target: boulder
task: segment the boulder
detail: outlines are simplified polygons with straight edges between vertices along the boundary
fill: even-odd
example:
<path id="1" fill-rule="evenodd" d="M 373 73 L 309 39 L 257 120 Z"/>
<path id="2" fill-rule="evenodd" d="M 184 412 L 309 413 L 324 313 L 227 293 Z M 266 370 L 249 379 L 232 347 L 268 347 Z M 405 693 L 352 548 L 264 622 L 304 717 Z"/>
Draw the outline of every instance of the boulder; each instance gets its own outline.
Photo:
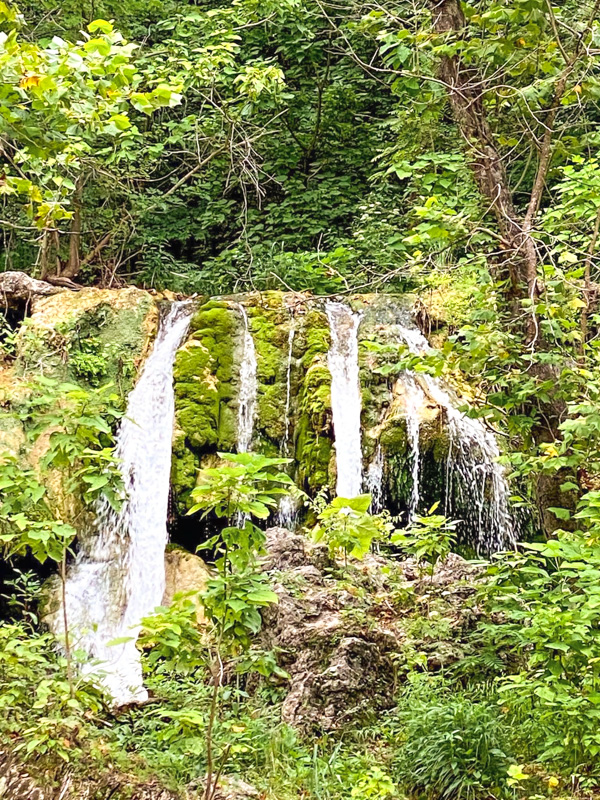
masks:
<path id="1" fill-rule="evenodd" d="M 162 605 L 166 607 L 170 606 L 176 594 L 197 593 L 205 588 L 208 579 L 210 575 L 209 569 L 201 558 L 178 547 L 170 547 L 165 554 L 165 589 L 162 600 Z M 40 607 L 41 622 L 51 630 L 56 631 L 62 630 L 61 604 L 61 585 L 57 574 L 47 580 L 44 585 Z M 113 585 L 124 584 L 124 573 L 122 567 L 123 556 L 115 556 L 114 563 L 115 576 L 113 580 Z M 203 609 L 199 598 L 193 597 L 198 623 L 202 623 L 204 619 Z M 123 604 L 115 603 L 115 613 L 121 613 Z M 118 573 L 123 572 L 123 577 Z"/>
<path id="2" fill-rule="evenodd" d="M 150 293 L 133 287 L 122 289 L 83 288 L 77 292 L 65 291 L 45 297 L 38 297 L 34 302 L 31 316 L 20 329 L 17 345 L 17 373 L 38 372 L 72 382 L 96 386 L 112 383 L 125 394 L 129 391 L 148 350 L 151 339 L 157 329 L 158 315 L 157 307 Z"/>
<path id="3" fill-rule="evenodd" d="M 337 566 L 324 547 L 314 545 L 303 536 L 280 528 L 267 531 L 267 555 L 265 566 L 271 572 L 279 602 L 265 610 L 262 642 L 266 648 L 277 648 L 282 652 L 281 665 L 290 675 L 290 690 L 283 704 L 282 714 L 285 721 L 305 730 L 316 729 L 331 731 L 339 728 L 350 720 L 390 706 L 392 698 L 389 680 L 394 668 L 390 656 L 396 640 L 381 627 L 370 627 L 364 624 L 358 612 L 354 620 L 348 612 L 360 610 L 360 600 L 342 581 L 338 582 L 328 574 Z"/>
<path id="4" fill-rule="evenodd" d="M 163 596 L 162 605 L 168 607 L 176 594 L 196 593 L 204 589 L 211 573 L 204 561 L 199 557 L 179 547 L 168 548 L 165 554 L 165 591 Z M 202 623 L 204 619 L 203 607 L 197 596 L 194 600 L 198 622 Z"/>

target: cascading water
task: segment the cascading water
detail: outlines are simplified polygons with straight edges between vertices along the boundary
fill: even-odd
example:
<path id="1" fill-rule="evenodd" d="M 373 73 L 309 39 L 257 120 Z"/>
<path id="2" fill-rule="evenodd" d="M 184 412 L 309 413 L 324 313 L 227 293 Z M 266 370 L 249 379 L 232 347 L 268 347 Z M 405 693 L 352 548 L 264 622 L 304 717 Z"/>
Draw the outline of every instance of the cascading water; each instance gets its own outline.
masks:
<path id="1" fill-rule="evenodd" d="M 276 514 L 276 521 L 278 525 L 292 531 L 296 529 L 298 522 L 298 502 L 291 494 L 281 497 Z"/>
<path id="2" fill-rule="evenodd" d="M 404 383 L 407 420 L 407 434 L 411 450 L 411 474 L 412 482 L 408 513 L 409 520 L 413 519 L 417 513 L 420 499 L 420 423 L 419 410 L 425 404 L 425 393 L 412 376 L 407 375 Z"/>
<path id="3" fill-rule="evenodd" d="M 65 589 L 68 629 L 74 648 L 82 650 L 92 659 L 83 669 L 97 674 L 117 705 L 146 700 L 147 693 L 143 686 L 140 656 L 135 645 L 141 620 L 161 604 L 165 586 L 164 552 L 167 541 L 167 521 L 174 414 L 173 369 L 175 354 L 187 331 L 193 308 L 189 303 L 174 303 L 162 321 L 154 346 L 136 386 L 129 396 L 126 415 L 122 420 L 117 437 L 116 450 L 127 496 L 119 511 L 112 509 L 106 499 L 100 501 L 93 535 L 85 537 L 76 559 L 68 572 Z M 64 634 L 62 607 L 50 621 L 56 632 Z"/>
<path id="4" fill-rule="evenodd" d="M 280 451 L 283 456 L 287 456 L 289 452 L 290 439 L 291 409 L 291 384 L 293 360 L 293 348 L 296 331 L 295 325 L 292 321 L 288 336 L 288 350 L 286 380 L 286 394 L 284 428 L 284 436 L 281 443 Z M 297 499 L 290 495 L 282 497 L 279 503 L 276 516 L 277 524 L 289 530 L 293 530 L 297 527 L 298 507 Z"/>
<path id="5" fill-rule="evenodd" d="M 445 513 L 447 517 L 460 519 L 467 529 L 476 532 L 476 541 L 472 542 L 478 552 L 489 553 L 512 547 L 516 540 L 515 528 L 509 509 L 509 489 L 502 466 L 498 462 L 500 454 L 494 433 L 480 420 L 470 418 L 455 408 L 449 395 L 437 380 L 426 374 L 419 375 L 420 386 L 412 373 L 406 372 L 403 381 L 406 391 L 407 428 L 413 454 L 412 466 L 413 484 L 409 512 L 416 513 L 419 500 L 419 462 L 418 458 L 419 408 L 424 405 L 427 396 L 444 411 L 450 439 L 446 468 Z M 430 349 L 427 340 L 418 330 L 399 326 L 400 335 L 412 353 L 422 353 Z"/>
<path id="6" fill-rule="evenodd" d="M 380 513 L 383 509 L 383 504 L 384 492 L 383 488 L 384 468 L 384 459 L 383 450 L 380 444 L 376 448 L 375 454 L 367 469 L 364 482 L 365 491 L 371 495 L 371 501 L 370 512 L 374 514 Z"/>
<path id="7" fill-rule="evenodd" d="M 256 408 L 258 384 L 257 379 L 257 365 L 255 348 L 253 338 L 250 330 L 247 312 L 243 305 L 237 304 L 243 319 L 244 325 L 243 348 L 240 366 L 238 413 L 237 449 L 239 453 L 246 452 L 250 449 L 253 433 Z"/>
<path id="8" fill-rule="evenodd" d="M 331 345 L 328 355 L 328 364 L 331 375 L 331 398 L 337 469 L 337 496 L 351 498 L 360 495 L 362 484 L 361 411 L 361 393 L 359 380 L 358 335 L 360 316 L 343 303 L 329 301 L 326 305 L 326 311 L 329 322 L 331 338 Z"/>

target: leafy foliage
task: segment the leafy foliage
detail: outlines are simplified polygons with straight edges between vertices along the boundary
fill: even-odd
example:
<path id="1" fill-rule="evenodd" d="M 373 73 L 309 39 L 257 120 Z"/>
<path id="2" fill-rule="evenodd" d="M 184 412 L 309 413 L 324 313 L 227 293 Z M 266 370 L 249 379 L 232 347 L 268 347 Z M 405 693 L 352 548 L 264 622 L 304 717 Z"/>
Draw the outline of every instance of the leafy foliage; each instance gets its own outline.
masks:
<path id="1" fill-rule="evenodd" d="M 506 733 L 497 708 L 486 702 L 475 702 L 459 695 L 453 696 L 445 692 L 443 685 L 417 679 L 408 689 L 401 701 L 400 719 L 406 721 L 405 740 L 399 753 L 399 773 L 403 782 L 411 791 L 416 789 L 428 797 L 445 798 L 498 796 L 509 795 L 507 783 L 509 759 Z"/>
<path id="2" fill-rule="evenodd" d="M 218 557 L 215 563 L 218 574 L 208 582 L 203 601 L 207 614 L 219 628 L 219 641 L 229 641 L 232 647 L 249 645 L 249 635 L 258 633 L 261 623 L 259 609 L 277 601 L 277 595 L 271 590 L 266 578 L 256 571 L 256 559 L 263 551 L 265 534 L 250 518 L 267 519 L 272 510 L 276 508 L 279 498 L 288 493 L 293 483 L 287 474 L 275 469 L 289 463 L 288 459 L 272 458 L 250 453 L 219 455 L 226 463 L 219 467 L 201 471 L 197 485 L 192 491 L 193 504 L 189 514 L 202 510 L 205 516 L 211 511 L 219 518 L 226 518 L 231 524 L 237 517 L 238 525 L 227 524 L 219 534 L 208 541 L 204 547 L 216 547 Z"/>
<path id="3" fill-rule="evenodd" d="M 54 638 L 49 634 L 35 634 L 26 625 L 2 623 L 0 628 L 0 728 L 5 736 L 17 738 L 15 749 L 26 755 L 35 754 L 39 757 L 51 753 L 68 763 L 83 745 L 87 736 L 98 737 L 99 733 L 86 724 L 86 720 L 103 709 L 103 699 L 93 687 L 80 678 L 73 692 L 66 676 L 66 660 L 56 655 Z"/>
<path id="4" fill-rule="evenodd" d="M 498 430 L 528 544 L 491 567 L 487 620 L 477 626 L 471 645 L 485 645 L 480 654 L 458 659 L 451 684 L 409 688 L 365 748 L 355 740 L 306 742 L 276 720 L 272 709 L 219 685 L 222 716 L 211 721 L 205 671 L 213 667 L 189 597 L 146 620 L 142 640 L 148 677 L 166 705 L 135 710 L 115 725 L 115 752 L 141 751 L 173 781 L 193 781 L 206 774 L 206 733 L 214 734 L 220 757 L 230 749 L 241 771 L 274 769 L 290 797 L 390 797 L 402 789 L 432 797 L 531 795 L 533 782 L 551 765 L 561 776 L 544 776 L 543 794 L 565 785 L 597 790 L 598 723 L 597 619 L 600 414 L 598 285 L 600 281 L 597 50 L 600 22 L 596 4 L 539 0 L 423 3 L 301 0 L 191 3 L 180 0 L 97 0 L 93 4 L 24 0 L 21 8 L 0 2 L 0 134 L 2 138 L 2 252 L 5 268 L 111 286 L 130 281 L 142 286 L 211 293 L 286 287 L 319 294 L 406 289 L 416 292 L 418 319 L 440 348 L 422 356 L 398 346 L 380 353 L 379 377 L 392 381 L 404 369 L 446 377 L 470 399 L 470 411 Z M 120 486 L 111 437 L 120 409 L 110 390 L 89 392 L 40 380 L 19 407 L 28 434 L 44 453 L 34 466 L 4 455 L 0 467 L 0 536 L 4 552 L 55 561 L 63 558 L 81 520 L 65 501 L 89 507 L 102 492 L 118 506 Z M 265 533 L 260 529 L 290 485 L 282 460 L 241 454 L 200 475 L 193 508 L 220 530 L 207 544 L 217 564 L 203 601 L 222 654 L 258 665 L 249 646 L 264 608 L 275 599 L 259 568 Z M 47 749 L 67 758 L 93 726 L 85 721 L 84 706 L 96 713 L 96 698 L 65 692 L 61 663 L 44 639 L 19 626 L 5 630 L 2 726 L 32 751 Z M 315 537 L 355 558 L 392 533 L 389 519 L 369 516 L 364 498 L 317 500 Z M 453 524 L 433 510 L 391 538 L 394 546 L 434 567 L 454 545 Z M 101 383 L 104 356 L 91 338 L 73 359 L 74 372 L 94 386 Z M 429 607 L 411 635 L 440 639 L 450 624 Z M 14 359 L 16 338 L 7 312 L 0 319 L 2 359 Z M 427 655 L 415 642 L 403 665 L 408 674 L 428 669 Z M 390 599 L 414 606 L 413 594 L 400 585 Z M 59 471 L 64 494 L 57 504 L 50 478 Z M 499 675 L 500 717 L 495 691 L 482 683 Z M 9 602 L 30 604 L 14 587 Z M 517 758 L 508 758 L 507 724 Z"/>
<path id="5" fill-rule="evenodd" d="M 354 558 L 361 559 L 368 553 L 374 540 L 387 540 L 393 527 L 386 514 L 370 515 L 371 496 L 367 494 L 352 498 L 335 497 L 328 505 L 323 495 L 319 495 L 314 502 L 314 508 L 318 513 L 318 521 L 312 532 L 313 539 L 317 542 L 324 540 L 334 556 L 342 551 L 347 560 L 348 555 Z"/>
<path id="6" fill-rule="evenodd" d="M 417 515 L 406 531 L 400 531 L 394 534 L 391 539 L 392 543 L 401 547 L 404 552 L 416 558 L 418 562 L 423 561 L 429 562 L 432 574 L 438 561 L 444 560 L 451 551 L 453 546 L 456 542 L 455 522 L 448 521 L 444 515 L 435 514 L 438 504 L 436 503 L 429 511 L 427 515 Z"/>
<path id="7" fill-rule="evenodd" d="M 527 719 L 530 715 L 540 723 L 534 738 L 540 748 L 540 760 L 576 772 L 594 769 L 600 746 L 598 738 L 598 718 L 600 642 L 598 638 L 598 577 L 600 552 L 596 544 L 579 534 L 561 533 L 555 541 L 524 544 L 522 554 L 503 559 L 491 569 L 494 581 L 488 591 L 491 610 L 502 613 L 505 623 L 497 627 L 488 627 L 487 632 L 500 648 L 508 648 L 514 655 L 519 669 L 504 678 L 501 688 L 504 703 L 518 718 Z"/>
<path id="8" fill-rule="evenodd" d="M 20 402 L 19 414 L 41 454 L 37 468 L 25 466 L 22 460 L 7 451 L 0 459 L 0 540 L 7 555 L 23 555 L 29 551 L 41 564 L 49 558 L 59 562 L 78 532 L 69 519 L 73 517 L 72 495 L 78 498 L 84 505 L 91 506 L 102 494 L 117 508 L 121 499 L 122 482 L 113 451 L 114 445 L 112 427 L 121 414 L 111 403 L 116 399 L 103 390 L 87 391 L 77 386 L 60 383 L 52 379 L 40 378 L 30 387 L 30 394 Z M 49 475 L 61 475 L 60 484 L 50 488 Z"/>

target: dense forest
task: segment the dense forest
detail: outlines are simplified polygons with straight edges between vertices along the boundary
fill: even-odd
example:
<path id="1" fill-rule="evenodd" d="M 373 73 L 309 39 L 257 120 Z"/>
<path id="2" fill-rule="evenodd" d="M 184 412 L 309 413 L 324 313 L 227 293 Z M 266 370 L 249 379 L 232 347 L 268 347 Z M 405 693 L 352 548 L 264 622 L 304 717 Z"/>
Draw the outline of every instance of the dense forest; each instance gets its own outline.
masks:
<path id="1" fill-rule="evenodd" d="M 0 797 L 88 800 L 310 800 L 467 800 L 596 797 L 600 788 L 600 0 L 21 0 L 0 4 Z"/>

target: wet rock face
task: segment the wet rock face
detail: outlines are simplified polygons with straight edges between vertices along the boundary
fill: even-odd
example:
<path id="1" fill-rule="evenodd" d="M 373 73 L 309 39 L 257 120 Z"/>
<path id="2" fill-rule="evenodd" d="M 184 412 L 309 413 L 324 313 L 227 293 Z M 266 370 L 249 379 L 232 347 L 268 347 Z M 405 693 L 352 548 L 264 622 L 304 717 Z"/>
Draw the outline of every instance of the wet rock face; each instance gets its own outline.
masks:
<path id="1" fill-rule="evenodd" d="M 257 394 L 252 449 L 270 455 L 286 455 L 295 459 L 295 478 L 311 492 L 331 483 L 332 439 L 330 389 L 330 376 L 327 364 L 329 329 L 322 303 L 293 293 L 266 292 L 210 299 L 200 305 L 190 327 L 190 336 L 177 355 L 175 370 L 176 431 L 172 481 L 179 510 L 186 511 L 188 491 L 194 486 L 197 470 L 219 451 L 231 452 L 236 446 L 241 356 L 243 345 L 244 322 L 239 303 L 243 303 L 256 354 Z"/>
<path id="2" fill-rule="evenodd" d="M 177 355 L 175 370 L 176 426 L 172 480 L 176 507 L 180 515 L 186 514 L 199 468 L 213 464 L 218 453 L 236 449 L 241 391 L 240 367 L 247 322 L 256 357 L 256 398 L 253 431 L 249 449 L 266 455 L 290 457 L 289 473 L 305 492 L 313 497 L 323 489 L 332 493 L 338 483 L 331 394 L 332 380 L 328 356 L 332 343 L 326 298 L 283 292 L 265 292 L 206 299 L 200 306 L 192 322 L 190 336 Z M 428 344 L 411 319 L 411 297 L 387 295 L 353 295 L 341 299 L 360 320 L 357 333 L 361 403 L 360 426 L 361 430 L 360 455 L 352 447 L 352 476 L 360 465 L 364 490 L 377 496 L 377 503 L 408 522 L 415 513 L 424 513 L 436 503 L 457 523 L 458 539 L 478 552 L 496 551 L 510 544 L 512 522 L 508 508 L 508 491 L 501 468 L 497 466 L 498 451 L 493 434 L 480 421 L 468 421 L 456 408 L 462 402 L 446 391 L 443 381 L 417 370 L 429 353 Z M 484 477 L 478 482 L 471 480 L 475 473 Z M 489 508 L 487 517 L 475 509 Z"/>
<path id="3" fill-rule="evenodd" d="M 290 675 L 289 691 L 283 703 L 282 713 L 285 721 L 306 731 L 333 731 L 369 718 L 394 705 L 395 690 L 403 675 L 402 666 L 416 646 L 412 629 L 421 623 L 421 613 L 429 615 L 432 598 L 441 598 L 447 619 L 447 641 L 438 630 L 431 636 L 421 630 L 418 646 L 431 670 L 447 666 L 464 655 L 460 642 L 460 631 L 471 627 L 479 614 L 472 601 L 481 569 L 454 554 L 437 567 L 431 578 L 412 558 L 398 563 L 373 554 L 345 569 L 333 562 L 324 546 L 311 544 L 304 536 L 274 527 L 267 532 L 267 556 L 264 566 L 269 572 L 280 602 L 265 611 L 261 645 L 280 651 L 280 664 Z M 427 619 L 425 626 L 434 624 Z"/>

